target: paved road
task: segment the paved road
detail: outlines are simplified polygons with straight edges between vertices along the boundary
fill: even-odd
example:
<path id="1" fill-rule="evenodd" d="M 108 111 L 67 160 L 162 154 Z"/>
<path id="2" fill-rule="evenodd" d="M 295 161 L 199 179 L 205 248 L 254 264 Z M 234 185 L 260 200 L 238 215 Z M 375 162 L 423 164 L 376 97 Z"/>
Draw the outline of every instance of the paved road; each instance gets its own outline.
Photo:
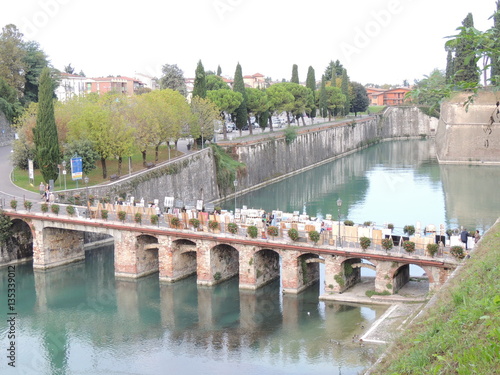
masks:
<path id="1" fill-rule="evenodd" d="M 18 197 L 18 201 L 24 197 L 29 200 L 36 201 L 40 200 L 40 195 L 37 193 L 31 192 L 18 187 L 11 181 L 12 168 L 11 161 L 11 154 L 12 146 L 6 146 L 0 147 L 0 192 L 3 198 L 10 200 L 13 197 Z"/>

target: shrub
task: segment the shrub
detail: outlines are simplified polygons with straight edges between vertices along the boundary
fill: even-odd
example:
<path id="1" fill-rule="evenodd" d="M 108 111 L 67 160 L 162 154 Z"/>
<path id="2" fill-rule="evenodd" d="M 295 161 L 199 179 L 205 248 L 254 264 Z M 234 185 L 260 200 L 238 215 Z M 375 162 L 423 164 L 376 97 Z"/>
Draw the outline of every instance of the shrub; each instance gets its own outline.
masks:
<path id="1" fill-rule="evenodd" d="M 230 232 L 232 234 L 236 234 L 238 231 L 238 225 L 235 223 L 228 223 L 227 228 L 228 232 Z"/>
<path id="2" fill-rule="evenodd" d="M 10 205 L 12 209 L 16 210 L 17 206 L 17 200 L 14 199 L 10 201 Z"/>
<path id="3" fill-rule="evenodd" d="M 458 259 L 462 259 L 465 257 L 465 253 L 463 248 L 461 246 L 457 245 L 450 247 L 450 251 L 451 255 Z"/>
<path id="4" fill-rule="evenodd" d="M 372 221 L 366 221 L 362 224 L 367 227 L 372 225 Z"/>
<path id="5" fill-rule="evenodd" d="M 290 228 L 292 229 L 289 229 L 288 234 L 289 238 L 293 241 L 297 241 L 299 238 L 299 233 L 297 229 L 294 228 Z"/>
<path id="6" fill-rule="evenodd" d="M 69 216 L 73 216 L 74 215 L 76 211 L 75 212 L 75 207 L 71 205 L 67 205 L 69 206 L 66 206 L 66 212 L 67 212 Z"/>
<path id="7" fill-rule="evenodd" d="M 49 208 L 47 203 L 42 203 L 41 205 L 41 209 L 42 213 L 46 213 L 48 212 L 48 208 Z"/>
<path id="8" fill-rule="evenodd" d="M 134 216 L 134 220 L 137 224 L 141 224 L 142 222 L 142 213 L 138 212 L 136 212 Z"/>
<path id="9" fill-rule="evenodd" d="M 344 223 L 345 226 L 354 226 L 354 222 L 351 220 L 345 220 Z"/>
<path id="10" fill-rule="evenodd" d="M 213 277 L 215 281 L 219 281 L 220 280 L 222 276 L 220 272 L 216 272 L 213 276 Z"/>
<path id="11" fill-rule="evenodd" d="M 152 225 L 157 225 L 159 221 L 159 218 L 157 214 L 154 214 L 150 216 L 150 221 Z"/>
<path id="12" fill-rule="evenodd" d="M 437 252 L 439 247 L 438 244 L 432 243 L 429 244 L 428 243 L 426 248 L 428 253 L 432 258 Z"/>
<path id="13" fill-rule="evenodd" d="M 309 239 L 316 244 L 319 240 L 320 238 L 320 234 L 316 230 L 312 230 L 308 232 Z"/>
<path id="14" fill-rule="evenodd" d="M 24 202 L 24 206 L 27 211 L 30 211 L 32 207 L 32 202 L 27 200 L 25 201 Z"/>
<path id="15" fill-rule="evenodd" d="M 108 218 L 108 210 L 103 209 L 102 211 L 101 209 L 101 217 L 103 220 L 107 220 Z"/>
<path id="16" fill-rule="evenodd" d="M 269 226 L 267 229 L 267 234 L 272 237 L 275 237 L 279 235 L 279 231 L 278 227 L 274 226 Z"/>
<path id="17" fill-rule="evenodd" d="M 192 225 L 195 230 L 199 228 L 200 224 L 200 221 L 196 218 L 192 218 L 190 219 L 189 220 L 189 224 Z"/>
<path id="18" fill-rule="evenodd" d="M 285 129 L 284 133 L 285 137 L 285 141 L 287 145 L 291 144 L 297 137 L 297 133 L 294 127 L 289 127 Z"/>
<path id="19" fill-rule="evenodd" d="M 405 225 L 403 229 L 404 233 L 409 235 L 410 236 L 414 234 L 415 232 L 415 227 L 412 225 Z"/>
<path id="20" fill-rule="evenodd" d="M 54 214 L 58 215 L 60 208 L 58 204 L 52 204 L 51 206 L 51 210 Z"/>
<path id="21" fill-rule="evenodd" d="M 170 223 L 171 227 L 176 228 L 178 228 L 180 224 L 180 219 L 177 217 L 175 216 L 170 219 Z"/>
<path id="22" fill-rule="evenodd" d="M 247 229 L 247 233 L 249 237 L 253 238 L 257 238 L 258 234 L 258 228 L 255 226 L 249 226 Z"/>
<path id="23" fill-rule="evenodd" d="M 125 221 L 126 217 L 126 212 L 124 211 L 118 211 L 118 215 L 119 221 L 120 219 L 123 223 Z"/>
<path id="24" fill-rule="evenodd" d="M 381 244 L 382 242 L 382 245 L 383 249 L 387 251 L 391 250 L 393 246 L 393 242 L 392 238 L 383 238 Z"/>
<path id="25" fill-rule="evenodd" d="M 412 241 L 404 241 L 402 245 L 404 250 L 409 253 L 411 253 L 415 251 L 415 243 Z"/>
<path id="26" fill-rule="evenodd" d="M 359 240 L 360 245 L 363 250 L 365 250 L 369 248 L 371 244 L 371 239 L 367 237 L 361 237 Z"/>
<path id="27" fill-rule="evenodd" d="M 209 220 L 208 225 L 209 228 L 214 231 L 218 229 L 219 227 L 219 223 L 215 220 Z"/>

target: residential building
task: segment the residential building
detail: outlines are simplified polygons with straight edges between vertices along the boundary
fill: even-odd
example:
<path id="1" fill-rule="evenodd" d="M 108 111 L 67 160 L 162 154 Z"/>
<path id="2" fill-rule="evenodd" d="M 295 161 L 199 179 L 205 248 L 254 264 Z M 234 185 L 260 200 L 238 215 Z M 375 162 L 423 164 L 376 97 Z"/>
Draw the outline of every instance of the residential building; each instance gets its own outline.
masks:
<path id="1" fill-rule="evenodd" d="M 91 90 L 93 79 L 78 75 L 66 73 L 60 73 L 60 79 L 61 77 L 60 85 L 56 88 L 55 93 L 59 101 L 65 101 L 69 99 L 74 96 L 79 96 L 91 92 Z"/>
<path id="2" fill-rule="evenodd" d="M 405 87 L 396 88 L 390 89 L 381 89 L 375 88 L 369 87 L 371 88 L 366 88 L 367 94 L 370 101 L 370 105 L 377 106 L 392 106 L 401 105 L 405 103 L 405 96 L 412 89 Z"/>
<path id="3" fill-rule="evenodd" d="M 257 88 L 266 88 L 265 76 L 259 73 L 256 73 L 252 75 L 245 75 L 243 78 L 244 84 L 245 82 L 246 87 Z"/>

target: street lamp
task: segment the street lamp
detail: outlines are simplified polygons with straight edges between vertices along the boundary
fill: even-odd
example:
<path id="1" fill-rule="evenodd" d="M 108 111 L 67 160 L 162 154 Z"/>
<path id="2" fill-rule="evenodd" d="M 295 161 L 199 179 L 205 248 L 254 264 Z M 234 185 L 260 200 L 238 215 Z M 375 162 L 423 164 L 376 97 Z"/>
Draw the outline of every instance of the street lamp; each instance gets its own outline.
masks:
<path id="1" fill-rule="evenodd" d="M 338 214 L 338 241 L 340 246 L 338 247 L 342 247 L 340 232 L 340 209 L 342 205 L 342 201 L 340 198 L 337 200 Z"/>
<path id="2" fill-rule="evenodd" d="M 234 207 L 234 214 L 236 214 L 236 205 L 237 191 L 238 181 L 235 179 L 233 182 L 234 187 L 235 191 L 235 196 L 234 200 L 235 198 Z"/>
<path id="3" fill-rule="evenodd" d="M 64 188 L 66 191 L 66 162 L 64 159 L 62 162 L 63 172 L 62 171 L 64 178 Z"/>
<path id="4" fill-rule="evenodd" d="M 89 210 L 90 206 L 89 203 L 89 199 L 88 184 L 89 180 L 88 176 L 85 176 L 84 178 L 84 182 L 86 186 L 86 199 L 87 203 L 86 218 L 89 218 Z"/>

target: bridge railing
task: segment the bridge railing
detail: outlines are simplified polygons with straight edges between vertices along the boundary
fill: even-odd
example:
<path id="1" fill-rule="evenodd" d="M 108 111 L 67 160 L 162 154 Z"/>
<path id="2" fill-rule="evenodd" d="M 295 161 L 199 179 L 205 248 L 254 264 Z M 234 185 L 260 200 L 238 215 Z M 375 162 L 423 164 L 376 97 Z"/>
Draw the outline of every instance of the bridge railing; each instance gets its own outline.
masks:
<path id="1" fill-rule="evenodd" d="M 268 231 L 268 227 L 263 225 L 258 227 L 256 240 L 314 245 L 318 247 L 333 248 L 358 252 L 382 252 L 394 255 L 410 255 L 403 247 L 401 243 L 394 241 L 392 248 L 386 251 L 382 246 L 382 238 L 370 238 L 370 244 L 367 249 L 363 250 L 358 237 L 339 236 L 330 230 L 321 231 L 316 242 L 310 239 L 310 230 L 298 230 L 298 239 L 292 240 L 289 235 L 289 229 L 279 228 L 276 236 L 271 236 Z M 30 212 L 75 219 L 102 220 L 102 213 L 95 206 L 75 205 L 64 204 L 57 202 L 46 202 L 41 199 L 37 201 L 29 200 L 24 197 L 19 197 L 2 194 L 0 198 L 0 208 L 9 211 Z M 105 221 L 120 222 L 126 225 L 154 226 L 158 228 L 169 228 L 190 231 L 195 230 L 188 220 L 180 218 L 178 224 L 174 225 L 171 220 L 176 215 L 161 215 L 155 223 L 151 222 L 150 214 L 154 212 L 150 208 L 135 212 L 143 212 L 139 221 L 129 206 L 119 206 L 110 213 Z M 247 230 L 249 226 L 237 222 L 237 230 L 234 234 L 229 230 L 227 222 L 219 222 L 216 229 L 209 228 L 209 221 L 200 221 L 200 226 L 196 231 L 200 231 L 235 236 L 245 238 L 250 238 Z M 437 258 L 452 258 L 449 248 L 440 243 L 437 253 L 433 255 L 428 254 L 426 246 L 430 239 L 426 241 L 415 241 L 415 248 L 411 256 L 431 256 Z M 119 211 L 124 211 L 126 214 L 124 218 L 120 218 Z M 69 205 L 74 208 L 71 215 L 68 210 Z M 54 205 L 58 210 L 52 209 Z M 217 219 L 217 215 L 212 218 Z M 426 237 L 417 237 L 421 239 Z"/>

